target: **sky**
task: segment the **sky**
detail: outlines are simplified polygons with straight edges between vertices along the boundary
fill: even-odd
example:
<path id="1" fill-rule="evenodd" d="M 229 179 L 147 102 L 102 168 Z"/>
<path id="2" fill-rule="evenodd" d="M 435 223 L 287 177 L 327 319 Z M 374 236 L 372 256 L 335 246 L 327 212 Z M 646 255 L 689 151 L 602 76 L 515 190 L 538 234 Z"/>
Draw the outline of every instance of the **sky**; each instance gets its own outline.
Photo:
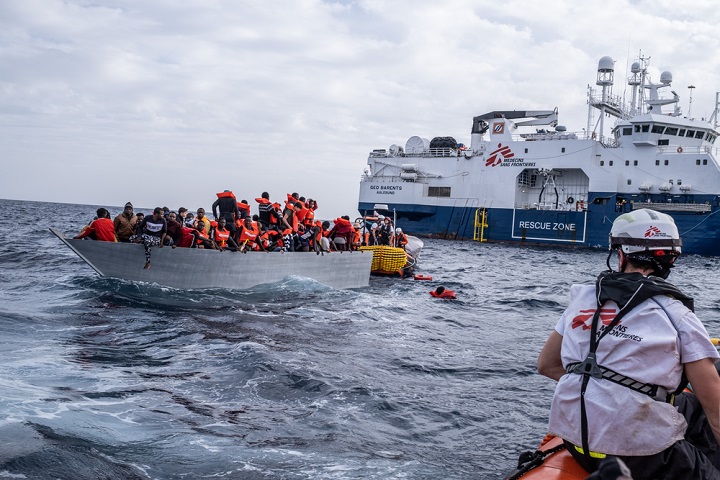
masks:
<path id="1" fill-rule="evenodd" d="M 720 90 L 720 8 L 713 0 L 675 1 L 606 0 L 601 3 L 571 1 L 407 0 L 0 0 L 0 198 L 107 206 L 114 215 L 129 200 L 141 211 L 155 206 L 209 208 L 219 192 L 229 189 L 250 202 L 266 190 L 275 201 L 292 192 L 318 200 L 318 218 L 356 217 L 359 185 L 370 150 L 404 144 L 411 137 L 449 136 L 469 145 L 472 117 L 495 110 L 559 109 L 559 122 L 570 131 L 581 131 L 587 124 L 586 86 L 594 86 L 599 58 L 609 55 L 616 61 L 614 94 L 623 95 L 630 64 L 641 54 L 649 58 L 652 80 L 659 81 L 661 71 L 670 70 L 685 115 L 688 111 L 692 91 L 691 117 L 710 117 L 715 106 L 715 93 Z"/>

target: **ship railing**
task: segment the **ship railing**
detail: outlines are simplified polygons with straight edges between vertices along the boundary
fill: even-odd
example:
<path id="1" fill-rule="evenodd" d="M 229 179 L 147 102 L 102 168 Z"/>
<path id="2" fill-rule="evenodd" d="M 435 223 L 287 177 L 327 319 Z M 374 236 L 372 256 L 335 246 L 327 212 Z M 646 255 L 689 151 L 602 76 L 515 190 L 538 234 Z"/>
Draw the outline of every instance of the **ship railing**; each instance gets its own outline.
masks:
<path id="1" fill-rule="evenodd" d="M 638 202 L 631 202 L 632 208 L 634 210 L 644 208 L 650 209 L 658 211 L 677 212 L 708 213 L 712 211 L 712 207 L 710 204 L 684 203 Z"/>
<path id="2" fill-rule="evenodd" d="M 461 151 L 451 148 L 430 148 L 424 150 L 421 152 L 408 152 L 393 155 L 388 153 L 385 149 L 377 149 L 370 152 L 368 157 L 376 158 L 399 157 L 457 157 L 461 155 Z"/>
<path id="3" fill-rule="evenodd" d="M 686 154 L 717 154 L 717 149 L 707 146 L 699 145 L 701 146 L 689 146 L 671 145 L 669 146 L 658 146 L 657 149 L 658 153 L 665 154 L 683 153 Z"/>
<path id="4" fill-rule="evenodd" d="M 532 133 L 512 134 L 513 141 L 542 141 L 565 140 L 574 140 L 583 138 L 583 136 L 587 137 L 584 133 L 578 132 L 559 132 L 549 131 L 545 132 L 541 131 L 542 132 Z"/>

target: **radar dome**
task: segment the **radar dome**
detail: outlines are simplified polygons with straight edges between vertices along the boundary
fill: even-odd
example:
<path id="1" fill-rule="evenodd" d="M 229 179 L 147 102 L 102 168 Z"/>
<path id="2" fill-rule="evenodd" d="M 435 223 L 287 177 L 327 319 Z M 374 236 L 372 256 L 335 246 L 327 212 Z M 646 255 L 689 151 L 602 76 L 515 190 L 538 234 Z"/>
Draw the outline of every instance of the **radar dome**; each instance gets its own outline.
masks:
<path id="1" fill-rule="evenodd" d="M 605 56 L 600 59 L 600 60 L 598 64 L 598 71 L 603 72 L 610 72 L 614 71 L 614 63 L 613 59 L 609 56 Z"/>
<path id="2" fill-rule="evenodd" d="M 634 62 L 631 67 L 631 72 L 635 74 L 641 72 L 641 67 L 639 62 Z"/>
<path id="3" fill-rule="evenodd" d="M 663 84 L 668 85 L 672 83 L 672 73 L 668 71 L 665 71 L 661 73 L 660 82 Z"/>

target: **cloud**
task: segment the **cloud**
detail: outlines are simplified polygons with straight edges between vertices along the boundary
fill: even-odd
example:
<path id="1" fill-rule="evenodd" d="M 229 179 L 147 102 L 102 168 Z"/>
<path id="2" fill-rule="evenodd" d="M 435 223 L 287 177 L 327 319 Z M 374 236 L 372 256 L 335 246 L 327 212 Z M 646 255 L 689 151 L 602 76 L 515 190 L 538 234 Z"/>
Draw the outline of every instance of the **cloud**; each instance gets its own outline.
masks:
<path id="1" fill-rule="evenodd" d="M 720 82 L 715 27 L 719 19 L 714 2 L 675 3 L 609 0 L 601 8 L 586 2 L 392 1 L 273 1 L 188 0 L 183 2 L 124 0 L 91 3 L 78 0 L 29 0 L 0 3 L 0 197 L 120 206 L 130 199 L 138 206 L 209 207 L 216 192 L 228 188 L 250 200 L 266 189 L 276 199 L 293 190 L 319 200 L 321 218 L 356 214 L 358 186 L 369 150 L 403 144 L 410 136 L 451 136 L 468 144 L 472 117 L 496 109 L 560 109 L 560 122 L 577 131 L 586 125 L 585 87 L 594 83 L 598 59 L 607 54 L 616 60 L 616 94 L 622 94 L 627 70 L 640 49 L 652 58 L 653 71 L 672 70 L 683 108 L 687 110 L 686 86 L 694 84 L 693 115 L 709 117 Z"/>

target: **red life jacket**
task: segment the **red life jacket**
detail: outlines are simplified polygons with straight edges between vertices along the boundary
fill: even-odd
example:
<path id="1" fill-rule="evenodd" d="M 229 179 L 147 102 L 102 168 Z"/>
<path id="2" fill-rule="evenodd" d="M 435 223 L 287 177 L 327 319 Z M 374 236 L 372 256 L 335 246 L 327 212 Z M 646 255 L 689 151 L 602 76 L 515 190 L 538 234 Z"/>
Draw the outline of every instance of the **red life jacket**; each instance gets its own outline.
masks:
<path id="1" fill-rule="evenodd" d="M 221 192 L 216 194 L 217 196 L 217 198 L 231 198 L 236 199 L 235 195 L 230 191 L 224 191 L 226 192 Z"/>
<path id="2" fill-rule="evenodd" d="M 455 294 L 452 290 L 446 289 L 440 294 L 436 294 L 438 293 L 435 291 L 428 292 L 435 298 L 450 299 L 456 299 L 456 295 Z"/>
<path id="3" fill-rule="evenodd" d="M 178 246 L 181 247 L 188 248 L 192 246 L 194 236 L 190 233 L 196 230 L 195 229 L 183 226 L 181 230 L 181 237 Z"/>
<path id="4" fill-rule="evenodd" d="M 247 243 L 254 244 L 259 233 L 258 227 L 255 222 L 251 222 L 251 226 L 249 227 L 245 224 L 243 224 L 243 227 L 239 237 L 239 244 Z"/>
<path id="5" fill-rule="evenodd" d="M 230 231 L 226 229 L 222 230 L 216 227 L 215 232 L 215 240 L 219 247 L 225 247 L 227 244 L 228 240 L 230 236 Z"/>

